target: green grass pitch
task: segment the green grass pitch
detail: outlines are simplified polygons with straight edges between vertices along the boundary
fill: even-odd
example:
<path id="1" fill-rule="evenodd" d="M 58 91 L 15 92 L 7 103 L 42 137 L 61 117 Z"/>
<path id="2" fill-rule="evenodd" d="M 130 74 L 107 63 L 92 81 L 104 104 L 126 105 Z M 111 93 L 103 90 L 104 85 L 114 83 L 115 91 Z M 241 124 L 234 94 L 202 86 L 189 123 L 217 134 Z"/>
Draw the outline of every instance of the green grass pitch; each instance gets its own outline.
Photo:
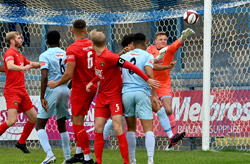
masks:
<path id="1" fill-rule="evenodd" d="M 208 152 L 200 151 L 162 151 L 156 150 L 154 160 L 155 164 L 250 164 L 250 152 L 233 151 L 206 151 Z M 0 164 L 39 164 L 45 159 L 45 154 L 42 149 L 29 149 L 31 152 L 31 154 L 23 154 L 20 150 L 13 148 L 0 148 Z M 103 157 L 103 164 L 122 164 L 123 162 L 119 150 L 104 150 Z M 136 153 L 137 164 L 147 164 L 147 156 L 145 150 L 137 150 Z M 62 149 L 53 149 L 54 154 L 56 155 L 57 159 L 56 163 L 61 164 L 64 159 Z M 94 157 L 94 154 L 91 155 Z"/>

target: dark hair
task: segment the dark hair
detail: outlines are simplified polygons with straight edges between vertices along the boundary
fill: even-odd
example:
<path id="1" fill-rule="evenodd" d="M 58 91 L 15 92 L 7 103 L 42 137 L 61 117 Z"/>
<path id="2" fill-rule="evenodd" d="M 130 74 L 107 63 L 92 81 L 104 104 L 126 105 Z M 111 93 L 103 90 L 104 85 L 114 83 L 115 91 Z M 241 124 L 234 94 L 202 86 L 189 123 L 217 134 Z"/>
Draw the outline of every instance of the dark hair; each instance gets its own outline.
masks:
<path id="1" fill-rule="evenodd" d="M 135 34 L 129 34 L 125 35 L 122 39 L 121 44 L 123 48 L 127 47 L 129 44 L 133 42 L 133 39 Z"/>
<path id="2" fill-rule="evenodd" d="M 133 41 L 135 45 L 142 44 L 144 44 L 146 40 L 146 36 L 142 33 L 136 33 L 134 36 Z"/>
<path id="3" fill-rule="evenodd" d="M 84 30 L 82 29 L 86 28 L 86 22 L 84 20 L 78 19 L 80 20 L 76 20 L 73 24 L 73 28 L 79 30 Z"/>
<path id="4" fill-rule="evenodd" d="M 60 33 L 58 31 L 54 30 L 55 31 L 51 31 L 47 33 L 47 43 L 50 45 L 55 45 L 59 44 L 60 38 Z"/>

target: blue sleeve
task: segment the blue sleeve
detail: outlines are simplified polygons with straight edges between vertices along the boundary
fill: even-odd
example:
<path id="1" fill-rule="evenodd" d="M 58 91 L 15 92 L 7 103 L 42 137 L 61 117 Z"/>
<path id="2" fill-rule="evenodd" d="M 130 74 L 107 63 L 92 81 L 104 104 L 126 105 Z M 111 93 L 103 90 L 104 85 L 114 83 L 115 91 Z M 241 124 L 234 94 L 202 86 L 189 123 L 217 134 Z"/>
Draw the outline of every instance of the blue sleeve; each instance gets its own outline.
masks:
<path id="1" fill-rule="evenodd" d="M 42 54 L 39 56 L 40 70 L 45 69 L 49 69 L 49 62 L 47 58 L 44 54 Z"/>
<path id="2" fill-rule="evenodd" d="M 153 68 L 153 65 L 154 59 L 153 55 L 147 55 L 147 57 L 146 61 L 145 66 L 149 66 Z"/>

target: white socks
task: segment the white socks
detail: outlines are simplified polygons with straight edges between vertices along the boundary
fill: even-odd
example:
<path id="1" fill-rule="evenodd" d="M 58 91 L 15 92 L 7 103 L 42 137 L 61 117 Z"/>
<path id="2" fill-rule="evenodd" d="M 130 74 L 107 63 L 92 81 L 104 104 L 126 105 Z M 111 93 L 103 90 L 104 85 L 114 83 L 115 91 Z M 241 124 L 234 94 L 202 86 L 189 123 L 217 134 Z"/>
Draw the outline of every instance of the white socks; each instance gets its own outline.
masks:
<path id="1" fill-rule="evenodd" d="M 106 140 L 110 134 L 113 127 L 112 120 L 113 119 L 109 119 L 106 123 L 104 127 L 103 136 L 104 136 L 104 140 Z"/>
<path id="2" fill-rule="evenodd" d="M 62 146 L 64 154 L 64 156 L 66 160 L 70 159 L 70 152 L 69 139 L 69 135 L 67 131 L 66 132 L 60 133 L 62 141 Z"/>
<path id="3" fill-rule="evenodd" d="M 154 133 L 151 131 L 149 131 L 145 133 L 145 141 L 146 151 L 147 149 L 148 160 L 150 160 L 150 162 L 153 162 L 154 153 L 155 145 L 155 140 Z"/>
<path id="4" fill-rule="evenodd" d="M 130 162 L 134 162 L 136 161 L 135 158 L 136 142 L 135 132 L 131 131 L 127 132 L 127 134 L 126 138 L 127 138 L 129 152 Z"/>
<path id="5" fill-rule="evenodd" d="M 173 135 L 171 128 L 170 122 L 168 117 L 165 111 L 164 107 L 162 107 L 157 113 L 158 116 L 162 127 L 163 127 L 164 131 L 166 132 L 168 137 L 171 138 Z"/>
<path id="6" fill-rule="evenodd" d="M 51 146 L 50 147 L 48 136 L 45 130 L 46 129 L 41 129 L 37 131 L 38 136 L 40 141 L 40 143 L 44 151 L 47 155 L 47 157 L 52 157 L 54 155 L 52 151 Z"/>

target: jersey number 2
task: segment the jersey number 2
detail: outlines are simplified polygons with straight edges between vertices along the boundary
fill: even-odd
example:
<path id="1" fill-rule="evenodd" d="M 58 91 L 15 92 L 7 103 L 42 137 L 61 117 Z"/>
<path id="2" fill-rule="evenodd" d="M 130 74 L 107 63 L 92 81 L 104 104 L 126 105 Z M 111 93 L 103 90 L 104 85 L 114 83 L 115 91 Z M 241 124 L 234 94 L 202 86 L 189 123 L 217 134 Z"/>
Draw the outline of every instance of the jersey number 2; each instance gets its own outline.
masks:
<path id="1" fill-rule="evenodd" d="M 130 62 L 135 65 L 136 65 L 136 59 L 134 57 L 130 59 Z M 129 72 L 131 75 L 135 73 L 134 72 L 130 70 L 129 71 Z"/>

